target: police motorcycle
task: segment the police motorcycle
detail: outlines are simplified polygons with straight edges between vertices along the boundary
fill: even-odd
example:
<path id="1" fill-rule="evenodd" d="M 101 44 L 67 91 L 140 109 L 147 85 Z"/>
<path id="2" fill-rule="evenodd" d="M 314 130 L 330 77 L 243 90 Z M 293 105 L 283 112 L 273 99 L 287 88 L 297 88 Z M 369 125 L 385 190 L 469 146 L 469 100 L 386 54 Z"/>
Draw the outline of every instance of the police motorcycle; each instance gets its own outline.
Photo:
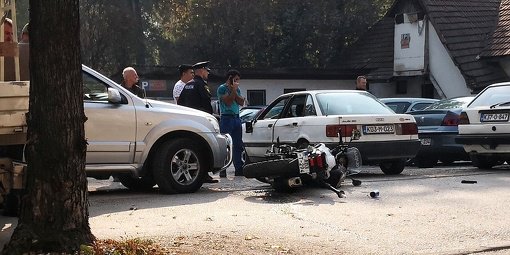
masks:
<path id="1" fill-rule="evenodd" d="M 352 178 L 352 176 L 360 172 L 359 168 L 362 164 L 361 154 L 357 148 L 350 146 L 351 141 L 359 139 L 361 134 L 358 129 L 354 131 L 348 142 L 344 141 L 341 130 L 338 133 L 339 138 L 339 142 L 335 147 L 330 149 L 325 144 L 320 143 L 313 146 L 309 145 L 305 148 L 298 148 L 285 144 L 280 144 L 279 140 L 268 149 L 265 155 L 265 160 L 258 162 L 246 164 L 243 169 L 244 176 L 247 178 L 255 178 L 260 181 L 268 183 L 278 192 L 287 192 L 292 190 L 305 184 L 314 184 L 328 189 L 336 193 L 339 198 L 345 198 L 345 192 L 338 189 L 343 181 L 349 177 L 355 187 L 361 185 L 361 181 Z"/>

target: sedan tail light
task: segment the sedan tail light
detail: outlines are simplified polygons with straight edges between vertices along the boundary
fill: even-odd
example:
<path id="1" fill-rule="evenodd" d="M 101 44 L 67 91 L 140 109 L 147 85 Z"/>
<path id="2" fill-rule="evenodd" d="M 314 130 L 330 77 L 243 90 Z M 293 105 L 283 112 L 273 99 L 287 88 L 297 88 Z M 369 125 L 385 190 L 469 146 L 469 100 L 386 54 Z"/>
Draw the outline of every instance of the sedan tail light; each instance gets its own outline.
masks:
<path id="1" fill-rule="evenodd" d="M 417 125 L 416 123 L 403 123 L 401 124 L 397 124 L 396 134 L 399 135 L 413 135 L 418 134 L 418 130 Z"/>
<path id="2" fill-rule="evenodd" d="M 329 137 L 338 137 L 339 132 L 341 132 L 342 137 L 351 137 L 353 132 L 353 130 L 357 130 L 357 125 L 326 125 L 326 136 Z"/>
<path id="3" fill-rule="evenodd" d="M 462 112 L 460 115 L 459 119 L 459 123 L 457 124 L 461 125 L 470 124 L 469 118 L 466 112 Z"/>
<path id="4" fill-rule="evenodd" d="M 452 112 L 447 112 L 447 113 L 443 119 L 441 126 L 458 126 L 459 124 L 459 115 Z"/>

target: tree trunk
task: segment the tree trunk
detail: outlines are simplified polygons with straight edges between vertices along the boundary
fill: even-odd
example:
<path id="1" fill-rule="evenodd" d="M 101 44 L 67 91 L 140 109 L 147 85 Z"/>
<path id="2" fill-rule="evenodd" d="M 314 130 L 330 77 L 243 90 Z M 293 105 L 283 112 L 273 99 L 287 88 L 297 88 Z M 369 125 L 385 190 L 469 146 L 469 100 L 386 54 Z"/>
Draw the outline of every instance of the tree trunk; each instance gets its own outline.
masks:
<path id="1" fill-rule="evenodd" d="M 30 100 L 28 121 L 28 138 L 26 156 L 28 164 L 26 192 L 22 199 L 22 206 L 18 224 L 9 243 L 4 250 L 4 254 L 22 254 L 30 252 L 71 252 L 79 250 L 80 244 L 90 244 L 94 239 L 88 223 L 88 197 L 86 176 L 84 171 L 86 147 L 84 128 L 83 90 L 81 70 L 79 11 L 79 0 L 30 0 Z"/>

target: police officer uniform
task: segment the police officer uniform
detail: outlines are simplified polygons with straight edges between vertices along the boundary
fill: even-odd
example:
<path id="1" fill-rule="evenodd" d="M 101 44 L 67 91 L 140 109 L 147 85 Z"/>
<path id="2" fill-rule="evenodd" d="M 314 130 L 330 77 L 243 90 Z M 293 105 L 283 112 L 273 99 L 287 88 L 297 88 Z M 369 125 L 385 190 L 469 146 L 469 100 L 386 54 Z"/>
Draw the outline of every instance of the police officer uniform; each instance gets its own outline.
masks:
<path id="1" fill-rule="evenodd" d="M 178 104 L 203 111 L 212 114 L 213 112 L 211 101 L 211 93 L 206 81 L 201 77 L 197 74 L 197 70 L 204 68 L 209 72 L 210 70 L 207 66 L 209 61 L 195 63 L 192 67 L 195 72 L 195 77 L 185 85 L 178 99 Z M 204 180 L 204 182 L 209 183 L 216 183 L 219 181 L 210 177 L 212 176 L 207 175 Z"/>
<path id="2" fill-rule="evenodd" d="M 213 112 L 211 101 L 211 93 L 208 85 L 206 80 L 199 76 L 195 75 L 193 79 L 185 85 L 181 93 L 177 103 L 181 105 L 196 109 L 212 114 Z M 209 61 L 196 63 L 192 66 L 194 70 L 205 68 L 208 72 L 211 69 L 207 68 Z"/>

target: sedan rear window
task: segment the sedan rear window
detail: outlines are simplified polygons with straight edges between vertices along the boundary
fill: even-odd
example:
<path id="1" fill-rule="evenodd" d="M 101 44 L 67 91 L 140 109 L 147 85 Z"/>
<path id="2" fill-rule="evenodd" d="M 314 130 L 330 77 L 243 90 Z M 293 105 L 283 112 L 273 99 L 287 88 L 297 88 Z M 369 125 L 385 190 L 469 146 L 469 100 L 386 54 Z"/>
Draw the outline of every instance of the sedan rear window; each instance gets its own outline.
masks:
<path id="1" fill-rule="evenodd" d="M 478 96 L 471 103 L 468 107 L 486 106 L 499 105 L 510 105 L 510 86 L 496 86 L 494 87 L 489 87 Z"/>
<path id="2" fill-rule="evenodd" d="M 402 113 L 406 112 L 408 108 L 410 105 L 410 103 L 406 102 L 393 102 L 391 103 L 386 103 L 386 105 L 392 109 L 395 113 Z"/>
<path id="3" fill-rule="evenodd" d="M 376 100 L 373 96 L 366 93 L 358 93 L 354 92 L 350 93 L 346 93 L 342 92 L 338 93 L 333 93 L 330 92 L 326 93 L 320 93 L 316 95 L 319 106 L 323 115 L 349 115 L 372 114 L 395 114 L 392 110 L 382 103 Z"/>
<path id="4" fill-rule="evenodd" d="M 462 108 L 466 106 L 473 98 L 474 97 L 461 97 L 463 98 L 445 99 L 437 102 L 426 107 L 425 110 L 444 110 Z"/>

